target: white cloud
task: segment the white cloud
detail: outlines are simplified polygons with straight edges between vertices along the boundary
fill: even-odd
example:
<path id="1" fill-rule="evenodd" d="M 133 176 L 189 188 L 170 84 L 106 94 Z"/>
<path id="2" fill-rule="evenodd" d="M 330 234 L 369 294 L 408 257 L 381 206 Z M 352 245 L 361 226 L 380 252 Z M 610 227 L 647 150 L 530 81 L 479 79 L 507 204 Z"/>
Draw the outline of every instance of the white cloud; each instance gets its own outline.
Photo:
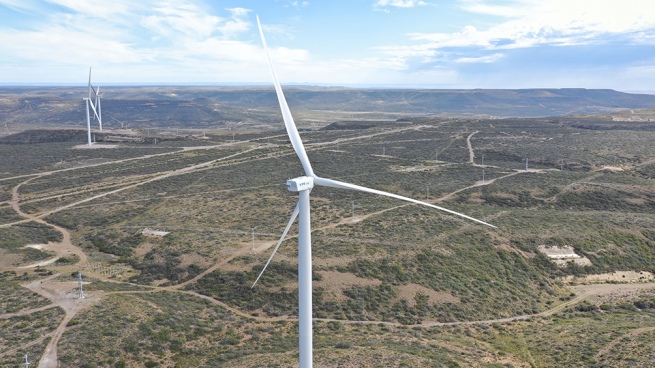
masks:
<path id="1" fill-rule="evenodd" d="M 34 1 L 26 0 L 0 0 L 0 5 L 4 6 L 17 11 L 22 12 L 31 12 L 37 10 L 38 8 Z"/>
<path id="2" fill-rule="evenodd" d="M 374 50 L 378 50 L 387 55 L 400 58 L 427 57 L 432 57 L 438 52 L 427 44 L 421 44 L 419 45 L 391 46 L 382 46 L 373 48 Z"/>
<path id="3" fill-rule="evenodd" d="M 460 0 L 461 8 L 469 12 L 479 13 L 489 15 L 507 17 L 515 16 L 519 16 L 523 11 L 518 4 L 509 5 L 505 5 L 489 4 L 485 3 L 481 0 Z"/>
<path id="4" fill-rule="evenodd" d="M 195 38 L 205 38 L 210 36 L 217 28 L 223 19 L 219 17 L 205 14 L 196 5 L 185 3 L 165 3 L 152 9 L 155 14 L 144 17 L 139 24 L 160 36 L 170 37 L 175 36 L 179 36 Z"/>
<path id="5" fill-rule="evenodd" d="M 652 7 L 652 2 L 647 0 L 601 1 L 579 0 L 574 1 L 568 0 L 514 0 L 511 5 L 499 6 L 482 0 L 466 0 L 461 2 L 462 9 L 471 12 L 504 17 L 506 20 L 481 32 L 469 40 L 471 45 L 485 46 L 493 45 L 499 40 L 511 41 L 516 47 L 524 47 L 539 44 L 581 44 L 600 41 L 603 36 L 629 33 L 655 29 L 655 14 L 646 10 Z M 498 48 L 513 46 L 506 44 Z"/>
<path id="6" fill-rule="evenodd" d="M 420 0 L 378 0 L 373 6 L 380 7 L 385 7 L 390 6 L 404 8 L 410 8 L 418 6 L 423 6 L 428 4 L 424 1 Z"/>
<path id="7" fill-rule="evenodd" d="M 112 65 L 133 66 L 139 65 L 145 68 L 152 68 L 156 64 L 174 63 L 168 75 L 183 74 L 186 65 L 193 65 L 196 71 L 200 69 L 200 61 L 206 65 L 217 65 L 228 62 L 234 76 L 235 64 L 254 59 L 261 60 L 261 47 L 238 39 L 240 35 L 250 30 L 252 25 L 248 18 L 249 10 L 244 8 L 224 9 L 224 18 L 202 8 L 203 3 L 190 3 L 180 0 L 155 1 L 147 0 L 138 2 L 89 0 L 81 2 L 73 0 L 44 0 L 58 6 L 47 15 L 45 21 L 32 21 L 26 29 L 17 29 L 0 26 L 0 58 L 18 64 L 38 68 L 42 65 L 67 68 L 94 65 L 99 71 Z M 304 57 L 300 52 L 288 51 L 283 54 L 290 60 L 297 60 Z M 0 5 L 13 5 L 15 0 L 0 0 Z M 27 1 L 16 5 L 26 4 L 21 10 L 31 3 Z"/>
<path id="8" fill-rule="evenodd" d="M 295 1 L 291 2 L 290 6 L 297 7 L 305 7 L 309 6 L 309 2 L 307 1 Z M 290 5 L 288 5 L 284 7 L 288 7 Z"/>
<path id="9" fill-rule="evenodd" d="M 79 13 L 105 19 L 112 18 L 120 14 L 127 15 L 131 2 L 123 0 L 103 1 L 105 0 L 86 0 L 82 1 L 74 0 L 46 0 L 47 2 L 67 8 L 77 13 Z"/>
<path id="10" fill-rule="evenodd" d="M 225 23 L 219 26 L 218 29 L 224 36 L 231 37 L 241 33 L 247 32 L 250 28 L 250 23 L 247 18 L 248 14 L 250 10 L 243 8 L 234 8 L 230 9 L 226 9 L 231 12 L 231 19 L 225 21 Z"/>
<path id="11" fill-rule="evenodd" d="M 461 63 L 491 63 L 496 61 L 504 57 L 504 54 L 499 53 L 495 53 L 495 54 L 479 57 L 464 57 L 456 59 L 455 61 Z"/>
<path id="12" fill-rule="evenodd" d="M 94 35 L 78 32 L 56 26 L 43 29 L 38 32 L 3 32 L 4 36 L 0 38 L 0 47 L 5 54 L 11 54 L 13 59 L 19 62 L 40 62 L 62 64 L 74 64 L 91 65 L 101 59 L 110 63 L 115 62 L 128 63 L 137 62 L 146 58 L 122 43 L 99 38 Z M 16 39 L 20 39 L 20 42 L 12 42 Z"/>
<path id="13" fill-rule="evenodd" d="M 622 43 L 655 44 L 655 13 L 645 12 L 651 4 L 650 0 L 601 1 L 575 0 L 514 0 L 508 5 L 496 5 L 489 1 L 477 0 L 461 0 L 460 4 L 462 9 L 471 12 L 500 17 L 500 21 L 481 31 L 470 25 L 463 27 L 459 32 L 449 33 L 411 33 L 407 35 L 409 39 L 421 43 L 416 45 L 388 46 L 376 48 L 387 54 L 402 58 L 418 56 L 431 57 L 437 50 L 449 48 L 475 48 L 488 51 L 535 47 L 540 45 L 563 46 L 594 44 L 602 44 L 620 38 Z M 477 59 L 487 62 L 497 61 L 499 57 L 486 56 Z M 460 57 L 454 60 L 460 62 L 470 59 Z"/>
<path id="14" fill-rule="evenodd" d="M 72 0 L 40 0 L 43 20 L 30 20 L 28 27 L 14 28 L 0 24 L 0 58 L 3 62 L 0 70 L 14 70 L 2 75 L 0 81 L 47 82 L 75 82 L 79 69 L 82 82 L 88 66 L 93 66 L 95 80 L 101 83 L 105 80 L 131 82 L 260 82 L 270 80 L 265 55 L 257 37 L 253 38 L 251 10 L 237 7 L 216 11 L 204 2 L 198 1 L 192 3 L 184 0 L 145 0 L 137 2 L 119 0 L 110 4 L 99 0 L 80 2 Z M 317 71 L 330 76 L 329 64 L 312 62 L 309 52 L 299 48 L 271 47 L 270 51 L 278 69 L 287 82 L 299 80 L 311 81 Z M 0 0 L 0 6 L 17 5 L 28 14 L 30 1 Z M 285 26 L 264 26 L 267 33 L 287 36 L 290 32 Z M 48 74 L 45 70 L 59 70 L 56 74 Z M 43 7 L 44 1 L 57 6 Z M 307 6 L 309 2 L 298 2 L 298 6 Z M 105 9 L 113 4 L 115 8 Z"/>

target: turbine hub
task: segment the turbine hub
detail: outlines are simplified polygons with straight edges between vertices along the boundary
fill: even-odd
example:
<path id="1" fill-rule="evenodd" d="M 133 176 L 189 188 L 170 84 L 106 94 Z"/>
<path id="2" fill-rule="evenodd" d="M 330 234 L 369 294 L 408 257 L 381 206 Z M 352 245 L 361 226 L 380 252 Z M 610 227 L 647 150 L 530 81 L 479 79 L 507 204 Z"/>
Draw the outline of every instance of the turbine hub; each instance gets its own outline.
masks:
<path id="1" fill-rule="evenodd" d="M 311 189 L 314 187 L 314 177 L 306 176 L 299 177 L 287 180 L 286 185 L 288 190 L 294 192 L 298 192 Z"/>

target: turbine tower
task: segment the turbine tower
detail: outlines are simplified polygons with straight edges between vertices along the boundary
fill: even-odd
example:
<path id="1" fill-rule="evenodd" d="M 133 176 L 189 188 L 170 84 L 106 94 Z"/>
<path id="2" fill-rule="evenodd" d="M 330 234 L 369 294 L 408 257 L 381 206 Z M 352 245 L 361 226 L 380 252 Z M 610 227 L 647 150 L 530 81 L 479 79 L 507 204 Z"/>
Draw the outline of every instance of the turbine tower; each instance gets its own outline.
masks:
<path id="1" fill-rule="evenodd" d="M 406 197 L 386 192 L 322 177 L 315 175 L 288 106 L 273 66 L 259 18 L 257 16 L 257 21 L 262 42 L 267 55 L 271 73 L 286 129 L 293 147 L 304 169 L 305 176 L 289 179 L 286 183 L 288 190 L 299 194 L 299 200 L 283 233 L 268 261 L 253 285 L 255 285 L 269 264 L 296 218 L 298 216 L 298 275 L 299 311 L 299 367 L 304 368 L 312 367 L 313 362 L 312 339 L 312 268 L 311 245 L 310 204 L 310 192 L 314 186 L 324 186 L 336 188 L 353 190 L 385 196 L 427 206 L 495 228 L 496 227 L 480 220 L 434 205 Z"/>
<path id="2" fill-rule="evenodd" d="M 82 98 L 86 101 L 86 108 L 87 128 L 87 144 L 90 148 L 92 146 L 91 127 L 90 121 L 89 106 L 89 102 L 90 98 L 84 97 L 86 98 Z"/>

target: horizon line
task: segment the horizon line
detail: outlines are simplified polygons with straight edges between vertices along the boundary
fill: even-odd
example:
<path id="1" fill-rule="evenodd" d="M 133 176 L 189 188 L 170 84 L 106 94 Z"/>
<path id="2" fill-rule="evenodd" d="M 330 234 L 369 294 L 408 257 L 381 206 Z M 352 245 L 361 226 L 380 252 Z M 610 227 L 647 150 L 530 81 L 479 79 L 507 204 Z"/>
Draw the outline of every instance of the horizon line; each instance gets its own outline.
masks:
<path id="1" fill-rule="evenodd" d="M 504 88 L 496 87 L 492 88 L 470 87 L 454 87 L 439 85 L 399 85 L 377 84 L 339 85 L 316 83 L 296 83 L 295 82 L 282 84 L 291 87 L 310 87 L 330 89 L 372 89 L 389 90 L 396 89 L 419 90 L 572 90 L 576 89 L 581 90 L 611 90 L 619 92 L 635 94 L 655 94 L 655 90 L 623 90 L 611 88 L 562 87 L 538 87 Z M 269 82 L 111 82 L 107 83 L 103 82 L 95 82 L 96 85 L 107 87 L 255 87 L 274 88 Z M 38 87 L 55 88 L 86 87 L 86 83 L 66 83 L 44 82 L 0 82 L 0 87 Z"/>

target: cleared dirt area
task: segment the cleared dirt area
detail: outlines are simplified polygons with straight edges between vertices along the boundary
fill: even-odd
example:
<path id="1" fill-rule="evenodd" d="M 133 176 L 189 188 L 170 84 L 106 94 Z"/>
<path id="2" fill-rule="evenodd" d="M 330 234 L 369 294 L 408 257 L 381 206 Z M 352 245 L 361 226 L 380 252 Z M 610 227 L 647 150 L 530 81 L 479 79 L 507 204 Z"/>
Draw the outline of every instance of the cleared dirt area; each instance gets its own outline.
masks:
<path id="1" fill-rule="evenodd" d="M 54 368 L 59 367 L 58 359 L 57 346 L 59 340 L 63 334 L 69 321 L 80 311 L 100 301 L 102 297 L 100 292 L 95 292 L 92 294 L 86 294 L 85 299 L 79 299 L 75 291 L 77 287 L 77 282 L 73 281 L 65 282 L 52 282 L 51 280 L 59 276 L 59 274 L 55 274 L 45 279 L 32 282 L 23 286 L 49 299 L 52 303 L 61 308 L 65 311 L 65 315 L 59 326 L 52 334 L 52 338 L 43 354 L 39 363 L 39 368 Z"/>
<path id="2" fill-rule="evenodd" d="M 649 282 L 650 283 L 620 284 L 605 284 L 583 285 L 571 286 L 571 290 L 577 294 L 580 297 L 598 301 L 605 301 L 621 299 L 630 299 L 638 297 L 641 293 L 648 292 L 655 290 L 655 283 Z"/>
<path id="3" fill-rule="evenodd" d="M 640 283 L 649 282 L 655 280 L 655 277 L 652 273 L 644 271 L 639 272 L 633 271 L 615 271 L 617 272 L 610 273 L 582 276 L 584 277 L 568 276 L 561 279 L 572 284 L 594 284 L 617 283 Z M 611 284 L 607 285 L 611 287 Z"/>
<path id="4" fill-rule="evenodd" d="M 323 271 L 318 272 L 322 277 L 322 281 L 314 281 L 313 284 L 314 288 L 325 288 L 325 296 L 327 300 L 343 301 L 347 299 L 342 292 L 343 289 L 353 286 L 377 286 L 381 284 L 381 281 L 374 279 L 368 279 L 362 278 L 350 273 L 343 273 L 335 271 Z"/>

